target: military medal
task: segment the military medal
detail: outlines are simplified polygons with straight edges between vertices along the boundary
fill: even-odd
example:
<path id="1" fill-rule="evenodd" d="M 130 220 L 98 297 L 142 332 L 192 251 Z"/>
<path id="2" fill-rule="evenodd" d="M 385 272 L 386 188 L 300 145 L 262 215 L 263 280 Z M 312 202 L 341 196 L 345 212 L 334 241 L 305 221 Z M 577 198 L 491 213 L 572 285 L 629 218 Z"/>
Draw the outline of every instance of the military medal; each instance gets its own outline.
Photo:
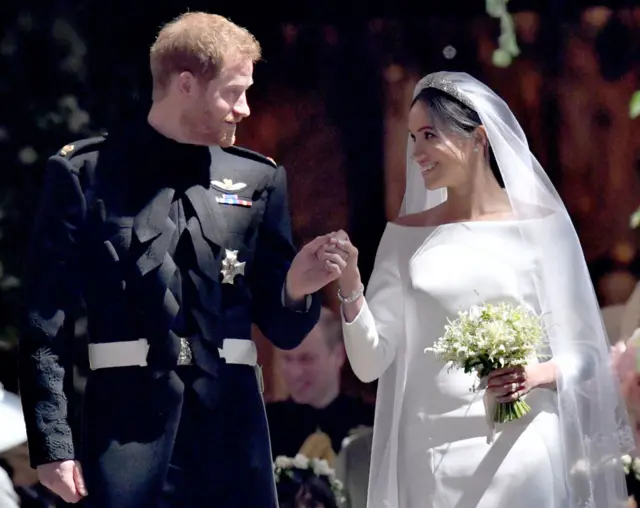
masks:
<path id="1" fill-rule="evenodd" d="M 249 200 L 239 198 L 238 195 L 230 194 L 224 194 L 221 196 L 216 196 L 216 201 L 221 204 L 238 205 L 238 206 L 251 207 L 253 203 Z"/>
<path id="2" fill-rule="evenodd" d="M 244 275 L 245 262 L 239 262 L 237 258 L 238 252 L 237 250 L 231 250 L 225 249 L 225 258 L 222 262 L 222 267 L 221 272 L 223 276 L 222 283 L 234 284 L 234 279 L 236 275 Z"/>

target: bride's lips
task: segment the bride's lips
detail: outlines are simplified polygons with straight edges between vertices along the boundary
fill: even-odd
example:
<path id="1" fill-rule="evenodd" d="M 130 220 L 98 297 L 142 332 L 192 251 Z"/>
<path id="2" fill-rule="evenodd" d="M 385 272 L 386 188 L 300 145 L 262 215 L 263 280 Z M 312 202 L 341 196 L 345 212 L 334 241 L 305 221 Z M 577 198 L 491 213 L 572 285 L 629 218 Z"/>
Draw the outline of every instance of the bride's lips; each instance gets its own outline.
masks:
<path id="1" fill-rule="evenodd" d="M 437 163 L 429 163 L 421 167 L 421 171 L 423 176 L 429 174 L 437 165 Z"/>

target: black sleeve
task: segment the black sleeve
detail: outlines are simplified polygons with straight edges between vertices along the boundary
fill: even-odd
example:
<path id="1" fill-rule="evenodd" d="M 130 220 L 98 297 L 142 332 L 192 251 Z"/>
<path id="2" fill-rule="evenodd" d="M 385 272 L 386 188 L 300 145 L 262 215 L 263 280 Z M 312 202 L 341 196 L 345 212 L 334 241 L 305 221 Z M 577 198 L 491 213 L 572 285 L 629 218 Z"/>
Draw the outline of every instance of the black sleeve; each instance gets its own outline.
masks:
<path id="1" fill-rule="evenodd" d="M 292 239 L 291 226 L 288 204 L 286 174 L 283 167 L 279 166 L 269 190 L 269 195 L 263 221 L 260 228 L 251 283 L 253 298 L 253 320 L 267 338 L 279 349 L 292 349 L 299 345 L 319 320 L 320 312 L 320 294 L 311 295 L 309 305 L 303 305 L 301 309 L 295 309 L 283 302 L 283 291 L 288 271 L 296 252 Z"/>
<path id="2" fill-rule="evenodd" d="M 81 229 L 86 216 L 86 204 L 76 171 L 67 160 L 56 155 L 49 159 L 46 169 L 44 190 L 37 215 L 28 258 L 25 291 L 25 309 L 19 343 L 19 366 L 20 388 L 28 436 L 31 467 L 46 463 L 74 458 L 74 446 L 68 418 L 68 402 L 64 390 L 65 372 L 72 373 L 72 348 L 74 325 L 73 313 L 77 308 L 79 300 L 79 243 Z"/>

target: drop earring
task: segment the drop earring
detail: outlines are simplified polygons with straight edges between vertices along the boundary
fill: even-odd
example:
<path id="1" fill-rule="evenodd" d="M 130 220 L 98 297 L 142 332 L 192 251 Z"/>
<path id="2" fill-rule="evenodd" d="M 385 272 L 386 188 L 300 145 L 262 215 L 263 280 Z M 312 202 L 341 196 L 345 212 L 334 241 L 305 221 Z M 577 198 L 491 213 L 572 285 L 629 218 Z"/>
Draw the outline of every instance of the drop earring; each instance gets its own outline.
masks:
<path id="1" fill-rule="evenodd" d="M 479 148 L 476 144 L 473 148 L 474 153 L 475 152 L 478 152 L 479 150 Z"/>

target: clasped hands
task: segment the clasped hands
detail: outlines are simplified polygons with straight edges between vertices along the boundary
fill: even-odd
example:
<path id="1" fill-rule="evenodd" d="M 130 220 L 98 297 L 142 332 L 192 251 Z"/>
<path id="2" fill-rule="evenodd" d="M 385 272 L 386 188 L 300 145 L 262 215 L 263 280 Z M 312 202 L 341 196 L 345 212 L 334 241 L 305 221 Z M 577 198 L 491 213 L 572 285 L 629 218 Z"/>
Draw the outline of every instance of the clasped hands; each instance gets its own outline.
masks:
<path id="1" fill-rule="evenodd" d="M 286 284 L 287 294 L 294 300 L 301 300 L 307 295 L 314 293 L 335 280 L 340 279 L 341 290 L 346 293 L 356 291 L 360 288 L 360 276 L 357 265 L 358 251 L 344 231 L 341 230 L 317 237 L 302 248 L 294 259 L 287 275 Z"/>

